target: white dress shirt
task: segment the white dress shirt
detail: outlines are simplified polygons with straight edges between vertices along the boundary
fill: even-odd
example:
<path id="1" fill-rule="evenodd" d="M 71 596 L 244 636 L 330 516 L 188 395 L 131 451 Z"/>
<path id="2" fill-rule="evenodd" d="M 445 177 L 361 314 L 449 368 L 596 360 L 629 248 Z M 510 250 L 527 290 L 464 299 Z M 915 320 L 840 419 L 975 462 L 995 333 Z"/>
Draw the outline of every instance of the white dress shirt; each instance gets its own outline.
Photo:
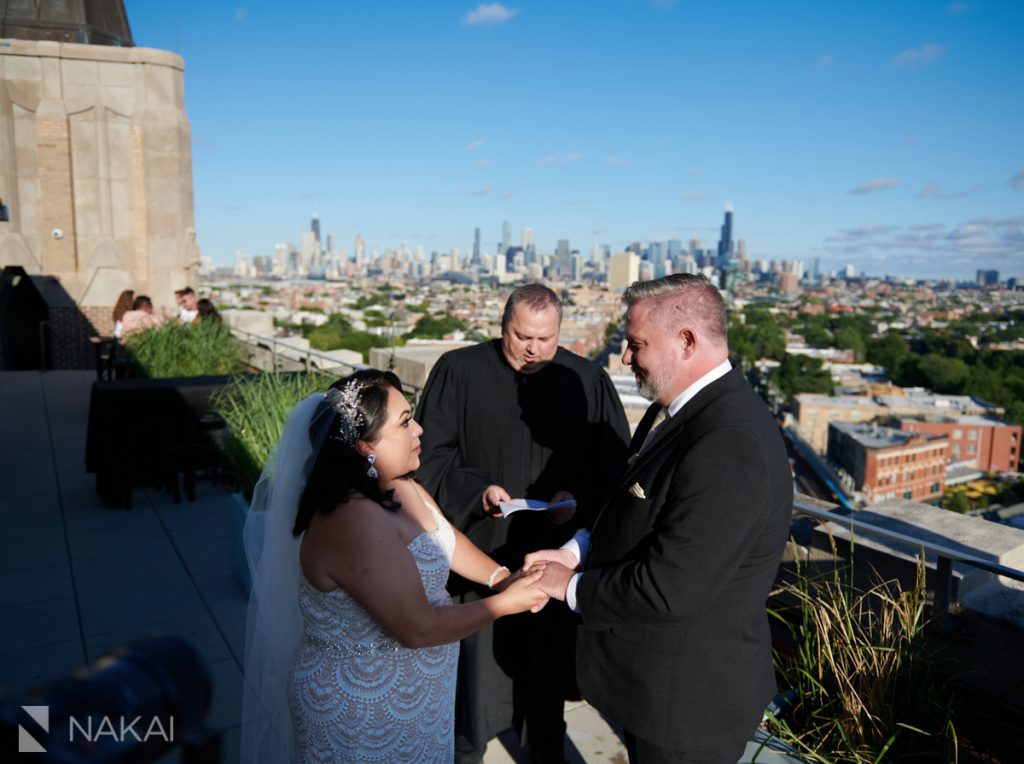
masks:
<path id="1" fill-rule="evenodd" d="M 732 368 L 730 361 L 726 359 L 681 392 L 668 406 L 668 418 L 675 416 L 683 407 L 686 403 L 694 397 L 703 389 L 727 374 Z M 586 553 L 589 549 L 590 531 L 581 528 L 561 549 L 567 550 L 577 558 L 581 571 L 586 562 Z M 578 612 L 576 597 L 576 589 L 581 573 L 577 571 L 570 580 L 566 592 L 566 603 L 574 612 Z M 649 436 L 641 447 L 640 452 L 649 444 Z"/>

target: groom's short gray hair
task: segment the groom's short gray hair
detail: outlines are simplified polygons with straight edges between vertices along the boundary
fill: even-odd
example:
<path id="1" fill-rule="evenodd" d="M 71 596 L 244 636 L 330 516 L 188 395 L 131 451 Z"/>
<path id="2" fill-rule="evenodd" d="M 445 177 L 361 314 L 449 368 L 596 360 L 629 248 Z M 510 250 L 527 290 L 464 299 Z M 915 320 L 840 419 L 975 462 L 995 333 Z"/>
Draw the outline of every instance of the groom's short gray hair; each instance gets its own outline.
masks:
<path id="1" fill-rule="evenodd" d="M 670 329 L 675 330 L 688 323 L 695 324 L 710 341 L 727 345 L 727 322 L 725 304 L 721 294 L 705 275 L 699 274 L 673 274 L 659 279 L 635 282 L 626 289 L 622 297 L 627 309 L 642 302 L 655 301 L 656 321 Z"/>

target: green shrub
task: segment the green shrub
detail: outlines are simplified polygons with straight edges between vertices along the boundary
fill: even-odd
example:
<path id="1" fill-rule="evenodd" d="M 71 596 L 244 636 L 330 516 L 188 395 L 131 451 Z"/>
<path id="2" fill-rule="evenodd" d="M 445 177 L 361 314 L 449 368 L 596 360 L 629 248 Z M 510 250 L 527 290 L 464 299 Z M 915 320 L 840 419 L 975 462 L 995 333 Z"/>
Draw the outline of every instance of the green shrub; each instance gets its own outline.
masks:
<path id="1" fill-rule="evenodd" d="M 271 452 L 280 437 L 287 417 L 292 408 L 311 393 L 326 390 L 335 378 L 319 372 L 301 373 L 266 373 L 237 379 L 215 393 L 211 399 L 211 408 L 226 420 L 228 432 L 224 447 L 226 457 L 247 501 L 251 501 L 252 491 Z"/>
<path id="2" fill-rule="evenodd" d="M 124 346 L 128 354 L 135 375 L 153 378 L 161 378 L 236 374 L 245 370 L 245 357 L 244 348 L 233 336 L 228 327 L 218 322 L 206 321 L 195 324 L 181 324 L 175 321 L 131 335 L 125 339 Z"/>

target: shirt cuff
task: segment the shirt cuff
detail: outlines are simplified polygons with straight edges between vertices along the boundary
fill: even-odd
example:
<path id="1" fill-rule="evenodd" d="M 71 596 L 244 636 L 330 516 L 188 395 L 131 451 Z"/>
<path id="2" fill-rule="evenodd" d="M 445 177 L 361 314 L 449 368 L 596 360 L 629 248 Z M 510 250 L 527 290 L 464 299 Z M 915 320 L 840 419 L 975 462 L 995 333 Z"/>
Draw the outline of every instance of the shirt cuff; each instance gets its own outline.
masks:
<path id="1" fill-rule="evenodd" d="M 570 580 L 566 590 L 566 597 L 565 601 L 567 606 L 574 612 L 579 613 L 577 605 L 576 596 L 577 583 L 582 573 L 575 573 Z"/>
<path id="2" fill-rule="evenodd" d="M 589 550 L 590 534 L 589 530 L 580 528 L 576 533 L 569 541 L 562 545 L 561 549 L 568 551 L 576 557 L 579 562 L 579 570 L 585 566 L 587 554 Z"/>

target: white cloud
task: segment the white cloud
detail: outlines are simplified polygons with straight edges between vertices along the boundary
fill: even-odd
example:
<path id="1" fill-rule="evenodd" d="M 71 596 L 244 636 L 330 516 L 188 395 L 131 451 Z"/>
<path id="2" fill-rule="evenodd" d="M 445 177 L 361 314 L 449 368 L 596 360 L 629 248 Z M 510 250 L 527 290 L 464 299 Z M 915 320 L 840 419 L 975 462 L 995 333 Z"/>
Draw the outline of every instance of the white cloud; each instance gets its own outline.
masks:
<path id="1" fill-rule="evenodd" d="M 613 166 L 618 166 L 620 167 L 629 165 L 625 159 L 615 156 L 609 156 L 606 160 L 606 164 Z"/>
<path id="2" fill-rule="evenodd" d="M 979 189 L 977 185 L 963 191 L 953 192 L 943 192 L 940 182 L 934 181 L 930 181 L 922 190 L 918 192 L 916 196 L 920 198 L 929 198 L 943 201 L 965 197 L 973 193 Z"/>
<path id="3" fill-rule="evenodd" d="M 576 153 L 569 153 L 571 154 L 555 155 L 547 155 L 541 159 L 541 164 L 547 166 L 556 166 L 569 164 L 577 161 L 582 157 Z"/>
<path id="4" fill-rule="evenodd" d="M 1019 170 L 1010 181 L 1012 187 L 1017 189 L 1024 188 L 1024 169 Z"/>
<path id="5" fill-rule="evenodd" d="M 475 140 L 465 146 L 466 151 L 476 151 L 483 147 L 487 143 L 483 140 Z"/>
<path id="6" fill-rule="evenodd" d="M 704 169 L 702 168 L 695 167 L 688 170 L 688 174 L 692 176 L 700 176 L 704 174 Z"/>
<path id="7" fill-rule="evenodd" d="M 903 185 L 904 181 L 900 179 L 891 178 L 887 179 L 874 179 L 863 182 L 849 192 L 851 194 L 863 194 L 886 190 L 894 188 Z"/>
<path id="8" fill-rule="evenodd" d="M 814 65 L 814 68 L 819 69 L 827 69 L 832 68 L 835 62 L 833 54 L 829 53 L 824 53 L 819 56 Z"/>
<path id="9" fill-rule="evenodd" d="M 930 43 L 918 48 L 906 49 L 891 59 L 890 63 L 898 68 L 906 69 L 919 67 L 936 61 L 944 57 L 947 51 L 944 45 L 936 43 Z"/>
<path id="10" fill-rule="evenodd" d="M 474 163 L 478 166 L 491 166 L 493 163 L 491 159 L 482 158 L 478 160 Z"/>
<path id="11" fill-rule="evenodd" d="M 237 8 L 234 13 L 234 20 L 238 23 L 245 23 L 248 18 L 248 10 L 244 8 Z"/>
<path id="12" fill-rule="evenodd" d="M 948 14 L 956 15 L 966 13 L 968 9 L 967 3 L 955 1 L 948 3 L 946 10 Z"/>
<path id="13" fill-rule="evenodd" d="M 721 196 L 716 194 L 702 193 L 688 193 L 683 195 L 683 199 L 690 202 L 709 201 L 717 200 L 721 199 Z"/>
<path id="14" fill-rule="evenodd" d="M 489 26 L 504 23 L 510 20 L 520 12 L 516 9 L 510 9 L 499 3 L 482 3 L 463 17 L 463 24 L 467 26 Z"/>

